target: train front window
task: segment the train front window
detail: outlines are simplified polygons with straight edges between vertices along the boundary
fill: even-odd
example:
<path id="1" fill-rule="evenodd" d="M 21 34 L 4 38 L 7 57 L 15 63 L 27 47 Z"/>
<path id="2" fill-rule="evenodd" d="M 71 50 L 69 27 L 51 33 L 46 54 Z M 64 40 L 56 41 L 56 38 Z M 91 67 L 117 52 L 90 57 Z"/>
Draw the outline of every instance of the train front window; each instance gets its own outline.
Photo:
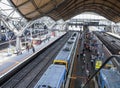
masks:
<path id="1" fill-rule="evenodd" d="M 65 65 L 67 64 L 63 62 L 56 62 L 53 64 Z"/>
<path id="2" fill-rule="evenodd" d="M 42 88 L 53 88 L 51 86 L 47 85 L 42 85 Z M 40 84 L 38 87 L 39 88 L 41 88 Z"/>

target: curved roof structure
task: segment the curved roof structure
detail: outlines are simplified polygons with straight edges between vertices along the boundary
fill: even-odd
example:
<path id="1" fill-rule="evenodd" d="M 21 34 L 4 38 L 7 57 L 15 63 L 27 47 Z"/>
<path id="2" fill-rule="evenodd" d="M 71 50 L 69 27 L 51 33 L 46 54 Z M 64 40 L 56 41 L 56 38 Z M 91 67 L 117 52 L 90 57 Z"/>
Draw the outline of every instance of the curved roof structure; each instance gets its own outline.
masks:
<path id="1" fill-rule="evenodd" d="M 100 14 L 100 15 L 105 17 L 110 20 L 115 22 L 119 22 L 120 20 L 120 0 L 9 0 L 16 9 L 17 7 L 18 12 L 20 12 L 20 14 L 28 20 L 34 20 L 43 16 L 49 16 L 55 20 L 57 20 L 62 19 L 67 20 L 72 17 L 79 14 L 87 11 L 92 12 L 94 12 Z"/>

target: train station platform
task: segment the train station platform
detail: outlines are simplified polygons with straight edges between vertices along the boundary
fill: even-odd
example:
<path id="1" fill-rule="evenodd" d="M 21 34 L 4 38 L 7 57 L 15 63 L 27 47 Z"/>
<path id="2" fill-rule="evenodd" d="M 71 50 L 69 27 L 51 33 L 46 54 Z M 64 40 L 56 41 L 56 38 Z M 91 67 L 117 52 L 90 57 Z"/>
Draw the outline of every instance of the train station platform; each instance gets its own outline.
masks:
<path id="1" fill-rule="evenodd" d="M 79 56 L 76 58 L 75 58 L 73 66 L 73 69 L 71 77 L 70 88 L 81 88 L 82 85 L 84 85 L 92 74 L 97 71 L 98 67 L 99 68 L 101 67 L 96 64 L 99 62 L 101 62 L 101 66 L 103 62 L 104 63 L 105 60 L 110 56 L 110 52 L 109 51 L 106 47 L 99 39 L 95 34 L 91 34 L 90 36 L 92 36 L 92 39 L 89 39 L 90 37 L 87 39 L 86 38 L 86 34 L 88 33 L 83 33 L 82 40 L 80 37 L 79 44 L 79 49 L 78 53 L 79 51 Z M 99 88 L 98 85 L 98 83 L 96 77 L 94 77 L 94 78 L 88 85 L 90 86 L 86 88 Z M 87 43 L 90 47 L 88 48 L 86 48 Z M 92 45 L 94 44 L 95 46 L 93 47 Z M 113 62 L 108 63 L 110 64 Z M 93 87 L 94 86 L 96 87 Z"/>
<path id="2" fill-rule="evenodd" d="M 31 48 L 30 50 L 29 48 L 29 53 L 27 49 L 26 51 L 26 49 L 21 52 L 23 53 L 18 55 L 16 54 L 8 55 L 7 50 L 7 49 L 2 50 L 7 52 L 0 52 L 0 79 L 2 77 L 14 69 L 18 66 L 23 63 L 31 57 L 38 52 L 42 50 L 46 47 L 51 44 L 58 39 L 63 35 L 66 33 L 64 32 L 62 32 L 53 37 L 52 35 L 50 39 L 43 42 L 39 45 L 34 45 L 35 51 L 34 53 Z"/>

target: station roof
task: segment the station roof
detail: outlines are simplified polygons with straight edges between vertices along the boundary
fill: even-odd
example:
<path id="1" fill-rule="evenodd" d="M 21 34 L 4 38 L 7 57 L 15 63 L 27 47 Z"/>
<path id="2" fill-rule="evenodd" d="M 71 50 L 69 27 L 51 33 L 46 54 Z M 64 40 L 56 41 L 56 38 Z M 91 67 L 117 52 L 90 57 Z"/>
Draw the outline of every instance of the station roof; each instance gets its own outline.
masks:
<path id="1" fill-rule="evenodd" d="M 28 20 L 34 20 L 43 16 L 49 16 L 55 20 L 64 19 L 62 20 L 67 20 L 76 15 L 80 14 L 84 12 L 94 12 L 100 15 L 105 17 L 110 20 L 115 22 L 119 22 L 120 20 L 120 0 L 9 0 L 16 9 L 17 7 L 18 12 L 24 17 Z"/>

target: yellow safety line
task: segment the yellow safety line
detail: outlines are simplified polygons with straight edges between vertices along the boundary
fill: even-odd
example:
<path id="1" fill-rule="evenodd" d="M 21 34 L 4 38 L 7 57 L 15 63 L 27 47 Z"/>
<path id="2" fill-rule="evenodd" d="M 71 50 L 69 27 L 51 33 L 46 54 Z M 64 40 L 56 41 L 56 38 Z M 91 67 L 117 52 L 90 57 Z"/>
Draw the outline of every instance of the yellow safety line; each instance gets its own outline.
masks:
<path id="1" fill-rule="evenodd" d="M 0 76 L 4 74 L 6 72 L 7 72 L 15 66 L 20 63 L 22 62 L 20 61 L 23 61 L 30 56 L 26 56 L 24 60 L 18 61 L 13 61 L 7 60 L 5 61 L 12 62 L 16 62 L 10 66 L 2 71 L 0 72 Z"/>
<path id="2" fill-rule="evenodd" d="M 68 78 L 74 79 L 81 78 L 86 78 L 88 77 L 80 76 L 72 76 Z"/>
<path id="3" fill-rule="evenodd" d="M 19 63 L 19 61 L 14 61 L 16 60 L 10 61 L 12 60 L 5 60 L 8 62 L 12 62 Z"/>
<path id="4" fill-rule="evenodd" d="M 15 66 L 21 62 L 22 61 L 17 61 L 13 60 L 15 61 L 7 60 L 5 61 L 10 62 L 16 62 L 2 71 L 1 70 L 0 75 L 5 74 L 3 73 L 7 72 Z"/>
<path id="5" fill-rule="evenodd" d="M 19 63 L 14 63 L 14 64 L 0 72 L 0 75 L 4 74 L 4 73 L 9 71 L 11 69 L 16 65 Z"/>

